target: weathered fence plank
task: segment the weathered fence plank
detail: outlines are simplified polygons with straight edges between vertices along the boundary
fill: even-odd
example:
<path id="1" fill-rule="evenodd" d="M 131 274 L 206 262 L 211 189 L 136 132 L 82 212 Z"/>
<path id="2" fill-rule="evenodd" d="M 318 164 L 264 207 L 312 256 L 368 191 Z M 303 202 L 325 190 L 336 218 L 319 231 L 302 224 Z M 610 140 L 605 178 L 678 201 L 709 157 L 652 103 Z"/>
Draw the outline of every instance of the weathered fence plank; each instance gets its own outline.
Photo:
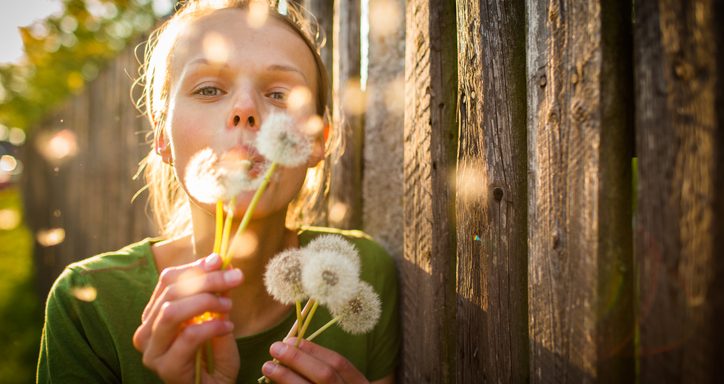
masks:
<path id="1" fill-rule="evenodd" d="M 640 378 L 643 383 L 719 382 L 724 353 L 721 320 L 724 316 L 724 244 L 723 238 L 724 196 L 724 93 L 722 83 L 724 60 L 724 5 L 715 1 L 636 1 L 636 99 L 637 149 L 639 169 L 638 206 L 635 235 L 639 286 Z"/>
<path id="2" fill-rule="evenodd" d="M 625 2 L 536 0 L 527 2 L 528 24 L 527 64 L 528 84 L 528 170 L 529 302 L 530 364 L 531 382 L 630 382 L 634 376 L 632 353 L 633 338 L 630 151 L 630 75 L 626 74 L 630 57 L 629 39 L 630 5 Z"/>
<path id="3" fill-rule="evenodd" d="M 361 228 L 362 184 L 363 119 L 364 111 L 362 92 L 360 86 L 360 0 L 336 0 L 334 4 L 333 89 L 334 101 L 333 115 L 336 128 L 342 130 L 344 137 L 344 151 L 338 162 L 332 165 L 328 215 L 330 225 L 340 228 Z"/>
<path id="4" fill-rule="evenodd" d="M 369 66 L 366 92 L 368 108 L 365 117 L 365 125 L 363 173 L 363 229 L 377 240 L 396 257 L 401 257 L 403 246 L 403 144 L 404 110 L 404 82 L 405 28 L 404 15 L 405 3 L 401 0 L 374 0 L 370 2 Z M 382 15 L 386 18 L 371 19 Z"/>
<path id="5" fill-rule="evenodd" d="M 450 174 L 454 170 L 457 135 L 457 128 L 455 123 L 457 70 L 455 39 L 455 7 L 453 2 L 444 0 L 415 0 L 407 2 L 406 16 L 405 109 L 404 140 L 404 257 L 401 263 L 402 289 L 403 338 L 402 375 L 405 383 L 446 383 L 455 381 L 455 261 L 454 192 L 450 186 Z"/>
<path id="6" fill-rule="evenodd" d="M 459 88 L 458 103 L 460 129 L 456 199 L 458 264 L 457 281 L 458 308 L 457 317 L 457 381 L 461 383 L 484 382 L 498 383 L 525 382 L 528 376 L 527 265 L 526 117 L 525 74 L 525 9 L 523 0 L 457 1 Z"/>
<path id="7" fill-rule="evenodd" d="M 108 65 L 95 80 L 88 84 L 83 93 L 75 96 L 32 131 L 24 154 L 26 166 L 22 183 L 25 208 L 30 228 L 36 233 L 53 228 L 62 228 L 65 232 L 65 239 L 57 245 L 44 246 L 36 241 L 34 249 L 38 287 L 42 297 L 46 295 L 53 281 L 67 264 L 102 252 L 115 249 L 154 233 L 152 224 L 145 214 L 145 199 L 141 198 L 131 205 L 131 198 L 143 184 L 142 180 L 132 181 L 139 161 L 148 150 L 144 134 L 149 128 L 134 106 L 129 94 L 133 76 L 137 73 L 138 63 L 131 47 Z M 39 139 L 66 128 L 75 134 L 78 151 L 76 155 L 54 165 L 38 151 Z"/>

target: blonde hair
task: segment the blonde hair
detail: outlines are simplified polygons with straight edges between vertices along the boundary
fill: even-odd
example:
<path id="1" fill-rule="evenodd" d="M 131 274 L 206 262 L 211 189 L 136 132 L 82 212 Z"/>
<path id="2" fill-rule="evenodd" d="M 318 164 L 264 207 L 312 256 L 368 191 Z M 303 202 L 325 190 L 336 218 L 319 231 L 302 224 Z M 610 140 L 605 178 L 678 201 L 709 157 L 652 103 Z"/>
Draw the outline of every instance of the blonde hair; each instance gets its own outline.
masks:
<path id="1" fill-rule="evenodd" d="M 193 0 L 180 3 L 176 13 L 150 34 L 145 47 L 144 60 L 139 71 L 139 77 L 133 85 L 143 88 L 136 105 L 147 116 L 153 128 L 148 137 L 155 138 L 165 127 L 165 114 L 168 107 L 168 96 L 170 81 L 169 67 L 171 54 L 182 27 L 188 22 L 221 9 L 232 8 L 246 9 L 252 0 Z M 140 162 L 137 176 L 143 172 L 149 194 L 149 204 L 155 222 L 162 235 L 172 237 L 191 232 L 189 204 L 184 192 L 176 178 L 172 167 L 164 163 L 152 145 L 148 155 Z M 329 128 L 325 144 L 325 159 L 314 168 L 308 170 L 304 185 L 294 201 L 290 204 L 287 216 L 287 225 L 323 224 L 326 216 L 324 200 L 329 187 L 330 164 L 339 157 L 338 149 L 342 147 L 343 135 L 335 129 Z M 312 52 L 317 68 L 317 96 L 316 105 L 317 113 L 328 122 L 332 119 L 327 106 L 329 91 L 329 78 L 319 52 L 325 42 L 325 37 L 315 18 L 301 7 L 289 2 L 286 14 L 278 13 L 275 0 L 266 0 L 269 7 L 269 15 L 287 25 L 299 35 Z"/>

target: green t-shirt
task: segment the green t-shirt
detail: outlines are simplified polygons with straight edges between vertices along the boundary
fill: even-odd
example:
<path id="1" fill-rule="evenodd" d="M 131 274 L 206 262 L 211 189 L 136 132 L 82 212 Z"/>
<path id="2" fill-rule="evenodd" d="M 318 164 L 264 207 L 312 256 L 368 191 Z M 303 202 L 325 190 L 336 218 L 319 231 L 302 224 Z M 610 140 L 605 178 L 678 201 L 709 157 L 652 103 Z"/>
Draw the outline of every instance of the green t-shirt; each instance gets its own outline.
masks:
<path id="1" fill-rule="evenodd" d="M 158 276 L 151 249 L 154 240 L 146 239 L 115 252 L 103 254 L 69 265 L 55 282 L 48 298 L 37 373 L 38 383 L 149 383 L 160 382 L 159 378 L 142 364 L 142 355 L 132 346 L 132 336 L 140 323 L 141 315 L 157 282 Z M 400 339 L 397 299 L 398 292 L 394 262 L 378 244 L 359 231 L 343 231 L 325 228 L 306 228 L 299 232 L 300 245 L 305 245 L 316 236 L 327 233 L 341 234 L 361 251 L 361 278 L 371 284 L 382 300 L 382 316 L 372 332 L 362 335 L 349 335 L 335 325 L 316 338 L 314 342 L 340 353 L 356 366 L 370 381 L 380 379 L 393 372 L 396 365 Z M 295 320 L 293 309 L 284 320 L 266 331 L 237 339 L 241 362 L 237 383 L 254 383 L 261 374 L 261 364 L 271 359 L 267 350 L 272 343 L 283 339 Z M 329 312 L 320 305 L 309 329 L 309 334 L 331 319 Z"/>

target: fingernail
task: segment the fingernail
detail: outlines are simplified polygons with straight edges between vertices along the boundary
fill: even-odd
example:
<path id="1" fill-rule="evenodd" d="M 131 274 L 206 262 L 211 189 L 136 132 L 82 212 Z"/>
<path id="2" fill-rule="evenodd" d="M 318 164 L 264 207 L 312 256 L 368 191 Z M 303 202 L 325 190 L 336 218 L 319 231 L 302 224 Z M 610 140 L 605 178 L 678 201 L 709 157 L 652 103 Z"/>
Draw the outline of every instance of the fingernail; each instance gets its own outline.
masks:
<path id="1" fill-rule="evenodd" d="M 230 284 L 234 284 L 239 282 L 241 280 L 242 274 L 240 270 L 238 269 L 230 269 L 232 270 L 225 271 L 223 277 L 225 281 L 226 282 Z"/>
<path id="2" fill-rule="evenodd" d="M 219 300 L 222 307 L 226 308 L 230 308 L 232 303 L 232 301 L 230 298 L 224 297 L 220 297 Z"/>
<path id="3" fill-rule="evenodd" d="M 274 343 L 271 347 L 271 352 L 272 356 L 277 357 L 281 356 L 283 354 L 287 347 L 287 346 L 283 343 L 276 342 L 278 343 Z"/>
<path id="4" fill-rule="evenodd" d="M 267 362 L 263 365 L 262 370 L 263 374 L 267 376 L 273 375 L 272 374 L 276 368 L 276 366 L 274 363 L 270 362 Z"/>
<path id="5" fill-rule="evenodd" d="M 213 253 L 208 256 L 207 257 L 205 261 L 204 266 L 206 269 L 213 268 L 220 260 L 219 254 Z"/>

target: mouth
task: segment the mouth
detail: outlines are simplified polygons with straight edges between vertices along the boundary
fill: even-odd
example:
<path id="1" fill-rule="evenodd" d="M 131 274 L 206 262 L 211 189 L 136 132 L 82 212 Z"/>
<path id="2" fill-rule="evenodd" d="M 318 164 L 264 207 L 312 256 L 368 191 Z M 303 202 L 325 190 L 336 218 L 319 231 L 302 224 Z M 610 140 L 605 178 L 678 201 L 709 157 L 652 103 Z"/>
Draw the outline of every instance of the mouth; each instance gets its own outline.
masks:
<path id="1" fill-rule="evenodd" d="M 249 163 L 247 171 L 248 176 L 253 179 L 258 177 L 262 172 L 264 170 L 266 161 L 264 157 L 258 153 L 256 149 L 251 146 L 246 145 L 242 145 L 230 149 L 224 153 L 223 157 L 235 160 L 247 161 Z"/>

